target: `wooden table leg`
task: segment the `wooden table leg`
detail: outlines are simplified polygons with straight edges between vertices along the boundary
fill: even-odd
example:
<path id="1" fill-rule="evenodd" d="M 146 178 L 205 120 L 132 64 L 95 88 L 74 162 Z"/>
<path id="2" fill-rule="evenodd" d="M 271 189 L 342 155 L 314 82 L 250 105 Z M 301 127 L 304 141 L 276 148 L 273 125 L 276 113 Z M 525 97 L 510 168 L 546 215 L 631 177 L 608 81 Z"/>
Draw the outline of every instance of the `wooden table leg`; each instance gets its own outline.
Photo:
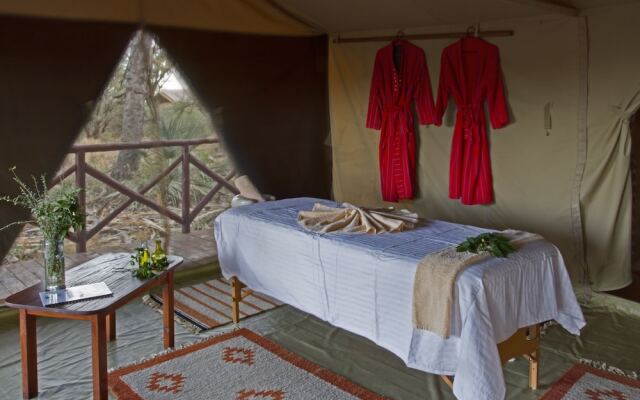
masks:
<path id="1" fill-rule="evenodd" d="M 233 323 L 237 324 L 240 319 L 240 303 L 242 299 L 242 294 L 241 290 L 243 285 L 238 278 L 234 276 L 231 279 L 231 286 L 232 308 L 232 319 Z"/>
<path id="2" fill-rule="evenodd" d="M 537 390 L 539 383 L 539 350 L 530 355 L 529 360 L 529 387 L 533 390 Z"/>
<path id="3" fill-rule="evenodd" d="M 38 392 L 37 361 L 37 347 L 36 324 L 36 317 L 28 314 L 26 310 L 20 308 L 19 312 L 20 330 L 21 353 L 22 383 L 23 398 L 28 399 L 37 396 Z"/>
<path id="4" fill-rule="evenodd" d="M 450 389 L 453 389 L 453 383 L 454 377 L 452 376 L 444 375 L 440 375 L 440 376 Z"/>
<path id="5" fill-rule="evenodd" d="M 112 341 L 116 339 L 116 312 L 114 311 L 106 315 L 106 337 L 107 341 Z"/>
<path id="6" fill-rule="evenodd" d="M 93 400 L 108 400 L 107 361 L 107 353 L 106 336 L 107 332 L 106 325 L 106 317 L 103 315 L 94 315 L 91 320 L 92 340 L 92 364 L 93 386 Z"/>
<path id="7" fill-rule="evenodd" d="M 174 347 L 174 280 L 173 271 L 169 271 L 166 276 L 166 283 L 163 289 L 163 312 L 164 338 L 164 348 L 170 348 Z"/>

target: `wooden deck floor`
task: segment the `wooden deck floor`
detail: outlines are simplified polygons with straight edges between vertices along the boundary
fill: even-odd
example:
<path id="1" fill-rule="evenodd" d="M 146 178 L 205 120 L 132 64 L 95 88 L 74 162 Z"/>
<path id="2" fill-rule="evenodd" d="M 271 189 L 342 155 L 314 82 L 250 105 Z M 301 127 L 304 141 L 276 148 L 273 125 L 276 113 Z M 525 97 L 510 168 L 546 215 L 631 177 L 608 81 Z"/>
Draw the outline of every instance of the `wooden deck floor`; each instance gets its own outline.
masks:
<path id="1" fill-rule="evenodd" d="M 170 247 L 167 253 L 184 256 L 184 262 L 180 269 L 184 269 L 199 266 L 210 264 L 217 261 L 217 252 L 212 230 L 204 230 L 187 234 L 179 233 L 172 234 Z M 43 278 L 43 267 L 41 258 L 9 264 L 0 265 L 0 308 L 4 303 L 4 299 L 10 295 L 40 282 Z M 72 268 L 97 256 L 109 252 L 131 252 L 135 246 L 134 244 L 115 247 L 103 248 L 89 251 L 84 253 L 70 254 L 65 255 L 67 269 Z"/>

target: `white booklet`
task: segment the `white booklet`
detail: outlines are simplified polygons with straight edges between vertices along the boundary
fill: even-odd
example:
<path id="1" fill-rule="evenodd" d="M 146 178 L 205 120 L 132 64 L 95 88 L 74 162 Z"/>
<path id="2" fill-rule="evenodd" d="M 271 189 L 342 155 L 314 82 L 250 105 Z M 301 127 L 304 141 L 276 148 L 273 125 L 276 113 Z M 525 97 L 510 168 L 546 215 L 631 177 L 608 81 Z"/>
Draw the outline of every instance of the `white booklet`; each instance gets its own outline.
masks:
<path id="1" fill-rule="evenodd" d="M 86 300 L 94 299 L 114 295 L 104 282 L 90 284 L 70 287 L 53 292 L 45 291 L 39 293 L 42 303 L 45 307 L 55 305 L 66 304 Z"/>

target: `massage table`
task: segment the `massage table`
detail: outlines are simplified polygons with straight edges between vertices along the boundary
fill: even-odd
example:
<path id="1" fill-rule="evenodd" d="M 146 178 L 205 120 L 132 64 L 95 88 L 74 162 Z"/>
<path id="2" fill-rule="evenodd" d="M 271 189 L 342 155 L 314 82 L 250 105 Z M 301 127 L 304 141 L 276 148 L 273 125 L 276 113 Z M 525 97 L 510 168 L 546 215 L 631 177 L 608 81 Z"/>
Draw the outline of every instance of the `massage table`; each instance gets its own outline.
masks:
<path id="1" fill-rule="evenodd" d="M 415 272 L 419 261 L 428 254 L 462 242 L 467 237 L 490 231 L 486 229 L 430 219 L 411 231 L 373 235 L 338 233 L 319 233 L 306 230 L 296 222 L 299 210 L 310 210 L 316 202 L 336 207 L 336 202 L 311 198 L 295 198 L 254 204 L 228 210 L 216 217 L 214 230 L 222 273 L 232 283 L 233 319 L 237 322 L 243 287 L 263 293 L 339 327 L 367 338 L 401 358 L 409 367 L 440 375 L 453 390 L 454 395 L 460 400 L 503 399 L 506 393 L 502 364 L 513 357 L 524 356 L 530 361 L 530 388 L 537 389 L 539 361 L 539 324 L 553 319 L 572 334 L 578 334 L 585 323 L 560 253 L 554 245 L 544 240 L 528 242 L 507 258 L 489 257 L 467 268 L 457 277 L 451 314 L 450 336 L 445 339 L 431 332 L 414 328 L 412 321 L 412 298 Z"/>

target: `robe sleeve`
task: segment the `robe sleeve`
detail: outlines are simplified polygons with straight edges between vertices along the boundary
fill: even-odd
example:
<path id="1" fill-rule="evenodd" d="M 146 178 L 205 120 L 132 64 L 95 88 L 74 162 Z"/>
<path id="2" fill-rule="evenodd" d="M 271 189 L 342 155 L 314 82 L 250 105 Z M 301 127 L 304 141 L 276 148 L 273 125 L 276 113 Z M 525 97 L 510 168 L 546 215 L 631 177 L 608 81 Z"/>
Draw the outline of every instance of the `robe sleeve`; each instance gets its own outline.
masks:
<path id="1" fill-rule="evenodd" d="M 432 124 L 436 122 L 436 116 L 430 79 L 428 68 L 424 54 L 421 54 L 417 62 L 417 70 L 416 89 L 414 93 L 414 99 L 419 120 L 422 125 Z"/>
<path id="2" fill-rule="evenodd" d="M 436 126 L 441 126 L 443 117 L 449 102 L 450 90 L 450 84 L 452 81 L 452 68 L 445 49 L 442 54 L 441 58 L 441 62 L 439 82 L 436 106 L 435 110 L 436 114 L 435 123 Z"/>
<path id="3" fill-rule="evenodd" d="M 382 78 L 382 68 L 380 63 L 380 59 L 377 54 L 376 56 L 371 84 L 366 122 L 366 128 L 381 130 L 382 120 L 382 87 L 383 83 Z"/>
<path id="4" fill-rule="evenodd" d="M 499 56 L 499 52 L 496 47 L 489 56 L 487 62 L 487 77 L 486 81 L 487 99 L 489 107 L 489 112 L 491 124 L 494 129 L 498 129 L 506 125 L 509 121 L 509 119 L 500 65 Z"/>

